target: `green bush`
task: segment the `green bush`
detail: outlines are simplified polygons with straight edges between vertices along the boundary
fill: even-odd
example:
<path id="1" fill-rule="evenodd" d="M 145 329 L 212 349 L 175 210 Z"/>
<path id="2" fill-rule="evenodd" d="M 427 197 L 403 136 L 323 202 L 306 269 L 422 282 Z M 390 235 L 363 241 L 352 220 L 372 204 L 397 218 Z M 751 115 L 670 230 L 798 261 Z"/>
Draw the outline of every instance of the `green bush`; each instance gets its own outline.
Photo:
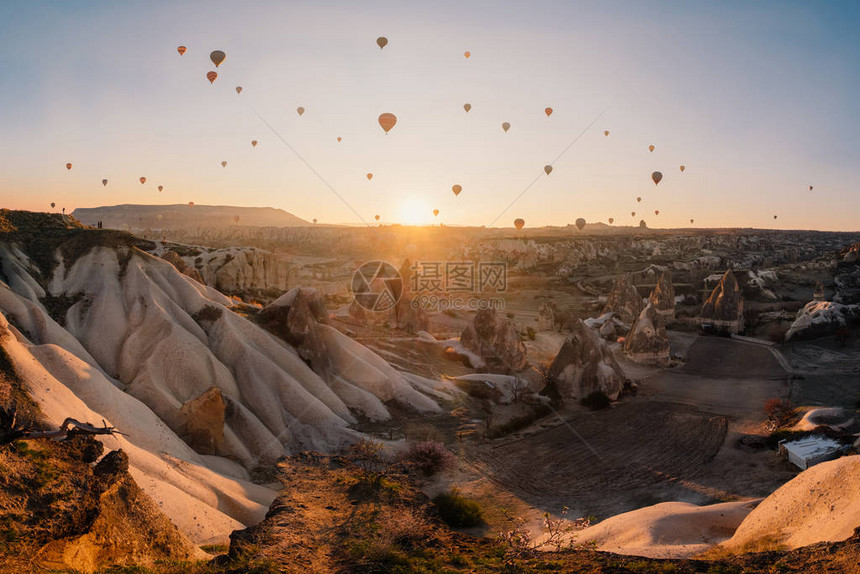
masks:
<path id="1" fill-rule="evenodd" d="M 484 524 L 483 517 L 479 505 L 473 500 L 466 498 L 459 494 L 456 488 L 448 492 L 437 496 L 433 500 L 439 512 L 440 518 L 450 526 L 454 528 L 472 527 Z"/>
<path id="2" fill-rule="evenodd" d="M 607 408 L 611 405 L 611 400 L 603 391 L 595 391 L 580 400 L 582 405 L 593 410 L 598 410 Z"/>

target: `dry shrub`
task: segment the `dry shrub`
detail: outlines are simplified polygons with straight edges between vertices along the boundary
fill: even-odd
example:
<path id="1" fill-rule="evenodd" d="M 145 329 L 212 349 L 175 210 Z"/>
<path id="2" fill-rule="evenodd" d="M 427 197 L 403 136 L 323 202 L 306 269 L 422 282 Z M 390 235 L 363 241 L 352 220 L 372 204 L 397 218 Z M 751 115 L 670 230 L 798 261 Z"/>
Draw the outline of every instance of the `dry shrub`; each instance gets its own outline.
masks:
<path id="1" fill-rule="evenodd" d="M 427 476 L 431 476 L 453 467 L 455 461 L 455 457 L 442 443 L 437 441 L 428 440 L 411 444 L 409 449 L 404 456 L 404 460 L 417 468 Z"/>

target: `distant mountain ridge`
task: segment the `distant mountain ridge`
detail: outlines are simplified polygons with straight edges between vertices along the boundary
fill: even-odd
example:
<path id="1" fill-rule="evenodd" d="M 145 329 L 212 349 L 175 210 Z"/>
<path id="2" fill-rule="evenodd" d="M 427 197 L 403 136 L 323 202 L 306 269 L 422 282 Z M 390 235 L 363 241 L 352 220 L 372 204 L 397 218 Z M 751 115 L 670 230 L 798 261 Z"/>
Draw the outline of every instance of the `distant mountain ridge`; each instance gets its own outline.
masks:
<path id="1" fill-rule="evenodd" d="M 250 207 L 197 205 L 191 206 L 187 204 L 155 205 L 125 204 L 121 205 L 74 209 L 71 215 L 85 224 L 95 226 L 100 220 L 105 228 L 148 228 L 228 227 L 233 226 L 278 227 L 290 227 L 311 226 L 311 223 L 283 210 L 270 207 Z"/>

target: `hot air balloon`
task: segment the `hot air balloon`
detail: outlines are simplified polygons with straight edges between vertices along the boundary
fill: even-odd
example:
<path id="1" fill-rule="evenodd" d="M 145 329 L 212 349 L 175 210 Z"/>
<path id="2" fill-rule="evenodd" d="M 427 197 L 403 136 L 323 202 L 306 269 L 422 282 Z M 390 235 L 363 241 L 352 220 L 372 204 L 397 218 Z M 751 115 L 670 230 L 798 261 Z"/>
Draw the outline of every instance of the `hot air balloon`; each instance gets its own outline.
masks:
<path id="1" fill-rule="evenodd" d="M 371 173 L 367 173 L 366 176 L 368 180 L 371 180 L 373 178 L 373 174 Z"/>
<path id="2" fill-rule="evenodd" d="M 339 136 L 336 139 L 338 140 L 336 141 L 340 143 L 342 141 L 342 137 Z"/>
<path id="3" fill-rule="evenodd" d="M 608 221 L 610 225 L 614 223 L 614 218 L 610 217 L 608 220 Z"/>
<path id="4" fill-rule="evenodd" d="M 210 58 L 213 63 L 217 67 L 225 60 L 226 54 L 220 50 L 216 50 L 210 53 Z"/>
<path id="5" fill-rule="evenodd" d="M 302 116 L 305 111 L 305 108 L 301 106 L 298 106 L 296 110 L 299 116 Z"/>
<path id="6" fill-rule="evenodd" d="M 685 166 L 683 165 L 682 164 L 679 168 L 682 173 L 685 171 Z"/>
<path id="7" fill-rule="evenodd" d="M 186 52 L 187 48 L 184 46 L 178 46 L 177 51 L 180 55 L 181 57 Z"/>
<path id="8" fill-rule="evenodd" d="M 71 163 L 66 163 L 65 166 L 68 169 L 66 170 L 71 170 L 73 166 L 73 164 Z"/>
<path id="9" fill-rule="evenodd" d="M 659 210 L 655 210 L 655 216 L 658 216 L 660 212 Z"/>
<path id="10" fill-rule="evenodd" d="M 439 212 L 439 210 L 438 209 L 434 209 L 433 212 L 434 216 L 438 216 Z"/>
<path id="11" fill-rule="evenodd" d="M 108 184 L 108 180 L 106 179 L 104 179 L 102 180 L 103 186 L 106 186 Z"/>
<path id="12" fill-rule="evenodd" d="M 217 72 L 211 71 L 206 74 L 207 79 L 210 81 L 210 84 L 213 84 L 218 75 L 217 76 Z"/>
<path id="13" fill-rule="evenodd" d="M 234 215 L 233 218 L 234 223 L 237 224 L 238 224 L 239 220 L 240 220 L 240 216 L 238 215 Z"/>
<path id="14" fill-rule="evenodd" d="M 237 94 L 239 94 L 241 93 L 243 88 L 241 86 L 237 86 L 235 89 Z"/>
<path id="15" fill-rule="evenodd" d="M 692 224 L 694 223 L 694 219 L 691 218 L 690 221 L 691 225 Z"/>
<path id="16" fill-rule="evenodd" d="M 777 219 L 777 215 L 774 215 L 773 218 L 775 221 Z"/>
<path id="17" fill-rule="evenodd" d="M 378 118 L 378 122 L 386 134 L 395 126 L 397 119 L 395 115 L 390 113 L 382 113 Z"/>
<path id="18" fill-rule="evenodd" d="M 641 197 L 637 197 L 636 200 L 637 202 L 641 202 L 642 198 Z"/>
<path id="19" fill-rule="evenodd" d="M 514 226 L 515 226 L 517 230 L 521 230 L 524 226 L 525 223 L 523 219 L 519 218 L 516 218 L 514 222 Z"/>
<path id="20" fill-rule="evenodd" d="M 553 114 L 553 109 L 550 107 L 548 107 L 544 110 L 547 117 L 551 116 L 552 112 Z"/>
<path id="21" fill-rule="evenodd" d="M 226 167 L 227 165 L 227 161 L 222 161 L 221 163 L 222 167 Z"/>
<path id="22" fill-rule="evenodd" d="M 315 224 L 316 224 L 318 220 L 316 219 L 318 218 L 315 218 L 311 221 Z"/>
<path id="23" fill-rule="evenodd" d="M 605 136 L 608 136 L 610 134 L 609 130 L 605 130 L 604 133 Z"/>
<path id="24" fill-rule="evenodd" d="M 813 190 L 813 186 L 811 185 L 809 185 L 809 191 L 812 191 Z"/>
<path id="25" fill-rule="evenodd" d="M 470 51 L 466 51 L 465 50 L 464 55 L 467 60 L 469 58 L 471 54 Z"/>
<path id="26" fill-rule="evenodd" d="M 578 218 L 575 222 L 576 227 L 580 230 L 584 228 L 586 224 L 586 220 L 583 218 Z"/>
<path id="27" fill-rule="evenodd" d="M 467 113 L 471 110 L 472 107 L 470 103 L 465 103 L 463 107 Z"/>
<path id="28" fill-rule="evenodd" d="M 649 148 L 648 148 L 650 152 L 653 152 L 655 148 L 655 146 L 653 145 L 649 145 Z"/>
<path id="29" fill-rule="evenodd" d="M 548 175 L 552 172 L 553 168 L 551 165 L 545 165 L 544 168 L 545 173 Z"/>
<path id="30" fill-rule="evenodd" d="M 374 216 L 374 217 L 376 221 L 379 221 L 380 217 L 381 216 L 377 214 L 377 215 Z"/>
<path id="31" fill-rule="evenodd" d="M 511 125 L 509 122 L 503 122 L 502 125 L 502 129 L 506 132 L 510 129 Z"/>
<path id="32" fill-rule="evenodd" d="M 159 185 L 157 188 L 159 192 L 162 192 L 164 188 L 164 186 L 163 185 Z"/>
<path id="33" fill-rule="evenodd" d="M 139 180 L 141 184 L 145 184 L 146 180 L 146 177 L 140 177 Z"/>
<path id="34" fill-rule="evenodd" d="M 634 210 L 632 213 L 631 211 L 631 217 L 635 217 L 636 213 Z"/>
<path id="35" fill-rule="evenodd" d="M 381 37 L 377 38 L 376 42 L 380 49 L 382 49 L 387 45 L 388 41 L 386 37 Z"/>
<path id="36" fill-rule="evenodd" d="M 193 208 L 195 204 L 194 203 L 193 201 L 192 201 L 188 203 L 189 207 Z"/>
<path id="37" fill-rule="evenodd" d="M 251 143 L 252 147 L 256 147 L 258 143 L 258 141 L 256 140 L 252 140 Z"/>
<path id="38" fill-rule="evenodd" d="M 452 190 L 455 196 L 458 196 L 462 190 L 462 187 L 458 184 L 456 184 L 452 186 Z"/>
<path id="39" fill-rule="evenodd" d="M 652 180 L 654 181 L 655 185 L 659 184 L 663 177 L 661 172 L 657 171 L 656 171 L 652 173 Z"/>
<path id="40" fill-rule="evenodd" d="M 53 202 L 51 202 L 50 206 L 52 207 L 50 208 L 55 208 L 55 203 Z"/>

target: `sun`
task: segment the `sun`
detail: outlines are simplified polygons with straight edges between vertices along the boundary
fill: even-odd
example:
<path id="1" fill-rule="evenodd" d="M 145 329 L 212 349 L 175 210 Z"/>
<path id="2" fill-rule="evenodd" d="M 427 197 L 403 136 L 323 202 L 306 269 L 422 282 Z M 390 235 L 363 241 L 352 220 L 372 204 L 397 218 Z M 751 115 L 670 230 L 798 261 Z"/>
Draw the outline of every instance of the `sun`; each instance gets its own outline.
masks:
<path id="1" fill-rule="evenodd" d="M 430 207 L 419 197 L 409 197 L 402 202 L 399 207 L 398 221 L 402 224 L 407 225 L 420 225 L 428 223 L 432 214 Z"/>

